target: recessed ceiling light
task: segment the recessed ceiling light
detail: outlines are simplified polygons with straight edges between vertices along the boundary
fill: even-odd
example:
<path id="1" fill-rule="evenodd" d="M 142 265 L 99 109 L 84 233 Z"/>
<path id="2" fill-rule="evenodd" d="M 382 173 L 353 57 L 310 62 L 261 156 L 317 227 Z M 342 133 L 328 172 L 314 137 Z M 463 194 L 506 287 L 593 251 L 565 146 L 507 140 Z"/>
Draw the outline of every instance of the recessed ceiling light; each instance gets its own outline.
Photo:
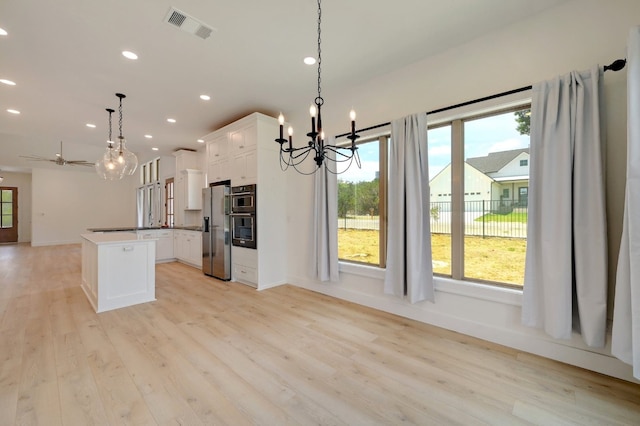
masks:
<path id="1" fill-rule="evenodd" d="M 2 83 L 4 84 L 13 86 L 17 84 L 16 83 L 10 80 L 4 79 L 0 79 L 0 83 Z"/>
<path id="2" fill-rule="evenodd" d="M 0 36 L 4 36 L 8 35 L 8 32 L 2 28 L 0 28 Z"/>
<path id="3" fill-rule="evenodd" d="M 138 59 L 138 55 L 133 52 L 129 51 L 122 51 L 122 55 L 127 58 L 133 60 L 134 60 Z"/>
<path id="4" fill-rule="evenodd" d="M 198 139 L 197 142 L 200 143 L 204 143 L 204 140 L 202 139 Z"/>
<path id="5" fill-rule="evenodd" d="M 87 127 L 92 128 L 96 128 L 96 125 L 91 123 L 87 123 L 86 126 Z"/>
<path id="6" fill-rule="evenodd" d="M 314 65 L 316 62 L 316 58 L 312 57 L 305 57 L 304 59 L 304 63 L 308 65 Z"/>
<path id="7" fill-rule="evenodd" d="M 207 101 L 210 100 L 210 96 L 203 94 L 204 95 L 200 95 L 200 99 Z"/>
<path id="8" fill-rule="evenodd" d="M 172 118 L 168 118 L 167 121 L 167 122 L 172 123 L 176 123 L 176 120 Z"/>
<path id="9" fill-rule="evenodd" d="M 152 139 L 153 137 L 152 135 L 146 134 L 143 136 L 148 139 Z"/>
<path id="10" fill-rule="evenodd" d="M 14 114 L 20 114 L 20 111 L 13 109 L 7 109 L 7 112 Z"/>
<path id="11" fill-rule="evenodd" d="M 153 152 L 154 151 L 158 151 L 160 149 L 156 147 L 152 147 Z"/>

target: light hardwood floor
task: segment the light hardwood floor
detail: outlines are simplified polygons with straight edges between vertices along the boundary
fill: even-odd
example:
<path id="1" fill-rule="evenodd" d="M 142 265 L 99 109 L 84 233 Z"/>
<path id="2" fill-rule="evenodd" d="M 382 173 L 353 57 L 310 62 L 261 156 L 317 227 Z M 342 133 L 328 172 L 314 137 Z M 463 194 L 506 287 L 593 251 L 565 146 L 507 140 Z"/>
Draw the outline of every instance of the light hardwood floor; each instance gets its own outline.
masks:
<path id="1" fill-rule="evenodd" d="M 248 424 L 279 425 L 295 424 L 348 425 L 398 424 L 443 425 L 453 424 L 640 425 L 640 386 L 293 287 L 285 286 L 261 292 L 236 283 L 226 283 L 204 276 L 200 271 L 178 263 L 157 265 L 157 301 L 96 315 L 80 288 L 80 246 L 33 247 L 22 244 L 0 246 L 0 425 L 90 425 L 94 424 L 181 425 Z"/>

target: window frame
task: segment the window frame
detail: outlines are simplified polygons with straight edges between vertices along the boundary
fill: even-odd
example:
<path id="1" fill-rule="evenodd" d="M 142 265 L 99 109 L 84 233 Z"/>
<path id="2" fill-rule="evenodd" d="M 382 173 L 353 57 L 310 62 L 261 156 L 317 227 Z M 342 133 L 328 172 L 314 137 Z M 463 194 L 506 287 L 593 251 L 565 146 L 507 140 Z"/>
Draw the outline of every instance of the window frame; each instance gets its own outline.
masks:
<path id="1" fill-rule="evenodd" d="M 379 197 L 379 202 L 378 206 L 379 214 L 379 264 L 374 264 L 356 260 L 339 258 L 338 262 L 383 269 L 386 269 L 387 237 L 388 211 L 388 175 L 389 143 L 391 138 L 390 129 L 383 131 L 379 130 L 375 133 L 367 135 L 361 135 L 360 139 L 356 143 L 356 145 L 363 145 L 377 140 L 379 145 L 378 171 Z"/>
<path id="2" fill-rule="evenodd" d="M 169 227 L 174 227 L 175 223 L 175 179 L 172 177 L 165 179 L 165 213 L 164 217 L 165 221 L 165 225 Z"/>
<path id="3" fill-rule="evenodd" d="M 531 89 L 473 103 L 468 103 L 456 108 L 444 110 L 436 113 L 428 114 L 428 129 L 449 125 L 452 125 L 452 131 L 463 137 L 463 129 L 462 120 L 476 119 L 531 107 L 532 93 Z M 504 303 L 520 307 L 523 287 L 506 283 L 487 281 L 463 277 L 464 265 L 460 260 L 456 273 L 452 264 L 452 276 L 434 274 L 435 287 L 437 291 L 468 296 L 478 299 Z M 339 272 L 374 279 L 384 280 L 385 268 L 350 260 L 339 259 Z M 464 142 L 455 145 L 452 140 L 451 154 L 452 168 L 452 178 L 456 173 L 454 166 L 462 172 L 464 165 Z M 459 220 L 455 222 L 452 217 L 452 234 L 454 225 L 460 228 L 458 242 L 452 238 L 452 259 L 456 256 L 460 259 L 464 259 L 463 245 L 464 233 L 464 223 Z M 462 184 L 455 194 L 452 186 L 452 204 L 457 197 L 458 211 L 461 211 L 464 195 L 464 188 Z M 457 120 L 458 124 L 454 127 L 451 123 Z M 382 182 L 382 168 L 380 172 Z M 464 176 L 458 172 L 457 176 Z"/>

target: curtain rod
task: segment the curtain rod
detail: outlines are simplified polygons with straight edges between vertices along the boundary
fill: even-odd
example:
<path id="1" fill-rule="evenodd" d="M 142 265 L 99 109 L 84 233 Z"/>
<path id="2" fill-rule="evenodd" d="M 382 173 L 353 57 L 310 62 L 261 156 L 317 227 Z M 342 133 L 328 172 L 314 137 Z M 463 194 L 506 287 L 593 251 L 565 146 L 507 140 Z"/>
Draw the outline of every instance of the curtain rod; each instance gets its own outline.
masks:
<path id="1" fill-rule="evenodd" d="M 446 111 L 494 99 L 532 89 L 532 85 L 519 88 L 484 97 L 449 106 L 433 110 L 426 113 L 428 115 Z M 618 59 L 610 64 L 603 67 L 603 71 L 605 72 L 609 70 L 614 71 L 618 71 L 624 68 L 626 64 L 626 59 Z M 362 129 L 358 129 L 357 132 L 363 132 L 379 128 L 390 125 L 390 121 Z M 335 138 L 345 137 L 352 133 L 345 133 L 336 136 Z"/>

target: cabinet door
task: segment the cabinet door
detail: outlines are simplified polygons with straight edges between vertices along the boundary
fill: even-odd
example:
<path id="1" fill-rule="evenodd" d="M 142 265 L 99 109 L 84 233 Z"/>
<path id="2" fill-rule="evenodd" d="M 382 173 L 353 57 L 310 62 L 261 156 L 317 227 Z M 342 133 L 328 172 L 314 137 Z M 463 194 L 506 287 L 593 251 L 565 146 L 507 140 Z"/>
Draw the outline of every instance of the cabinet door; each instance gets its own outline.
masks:
<path id="1" fill-rule="evenodd" d="M 188 232 L 188 262 L 200 267 L 202 266 L 202 234 L 199 232 Z"/>
<path id="2" fill-rule="evenodd" d="M 208 179 L 209 183 L 213 183 L 231 179 L 230 178 L 229 171 L 229 161 L 227 157 L 225 158 L 209 164 L 208 173 Z"/>
<path id="3" fill-rule="evenodd" d="M 232 168 L 231 175 L 234 185 L 238 185 L 256 183 L 257 171 L 257 155 L 256 150 L 252 150 L 235 156 L 232 161 Z"/>
<path id="4" fill-rule="evenodd" d="M 202 188 L 203 186 L 201 181 L 202 177 L 202 172 L 197 170 L 185 170 L 181 173 L 183 178 L 181 187 L 184 201 L 183 208 L 186 210 L 202 210 Z"/>
<path id="5" fill-rule="evenodd" d="M 228 140 L 226 135 L 218 137 L 207 144 L 207 163 L 213 163 L 227 157 L 228 155 Z"/>
<path id="6" fill-rule="evenodd" d="M 256 130 L 256 125 L 252 125 L 231 133 L 229 138 L 230 140 L 230 148 L 232 155 L 236 155 L 256 148 L 257 143 Z"/>

